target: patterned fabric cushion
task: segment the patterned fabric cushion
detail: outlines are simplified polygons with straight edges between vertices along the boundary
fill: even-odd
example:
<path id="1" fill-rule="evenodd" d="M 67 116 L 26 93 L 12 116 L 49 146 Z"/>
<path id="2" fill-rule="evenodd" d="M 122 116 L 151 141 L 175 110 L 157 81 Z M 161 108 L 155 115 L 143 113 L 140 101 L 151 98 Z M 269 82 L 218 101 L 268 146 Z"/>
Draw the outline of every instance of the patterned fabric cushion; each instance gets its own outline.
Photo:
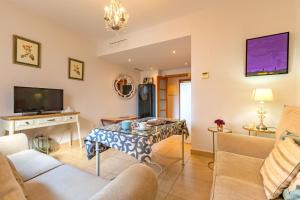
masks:
<path id="1" fill-rule="evenodd" d="M 287 200 L 299 200 L 300 198 L 300 185 L 297 185 L 295 190 L 290 192 L 288 188 L 284 190 L 283 195 L 284 199 Z"/>
<path id="2" fill-rule="evenodd" d="M 263 179 L 264 188 L 266 195 L 268 199 L 275 199 L 281 195 L 284 189 L 288 187 L 293 179 L 299 171 L 300 167 L 300 146 L 296 144 L 292 138 L 286 138 L 285 140 L 281 140 L 275 147 L 270 154 L 266 159 L 260 171 Z"/>
<path id="3" fill-rule="evenodd" d="M 296 200 L 300 199 L 300 171 L 297 176 L 292 181 L 290 185 L 287 189 L 284 190 L 283 195 L 285 200 Z"/>
<path id="4" fill-rule="evenodd" d="M 24 200 L 26 199 L 21 187 L 16 180 L 16 179 L 13 173 L 8 160 L 5 156 L 0 153 L 0 199 L 15 200 Z"/>

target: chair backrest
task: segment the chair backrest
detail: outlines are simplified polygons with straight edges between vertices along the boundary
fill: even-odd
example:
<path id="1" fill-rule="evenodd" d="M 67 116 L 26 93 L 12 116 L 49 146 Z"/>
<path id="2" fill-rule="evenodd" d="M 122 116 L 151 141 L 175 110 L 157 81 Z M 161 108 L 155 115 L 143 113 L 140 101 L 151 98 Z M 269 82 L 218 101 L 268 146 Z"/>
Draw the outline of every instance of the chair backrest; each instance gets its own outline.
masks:
<path id="1" fill-rule="evenodd" d="M 276 140 L 278 141 L 282 134 L 286 131 L 288 131 L 292 133 L 300 136 L 300 107 L 292 106 L 285 106 L 278 126 L 276 132 Z"/>
<path id="2" fill-rule="evenodd" d="M 1 136 L 0 139 L 0 152 L 5 155 L 9 155 L 15 153 L 26 150 L 29 148 L 28 144 L 28 140 L 26 135 L 22 133 L 18 134 L 17 134 L 5 136 Z"/>

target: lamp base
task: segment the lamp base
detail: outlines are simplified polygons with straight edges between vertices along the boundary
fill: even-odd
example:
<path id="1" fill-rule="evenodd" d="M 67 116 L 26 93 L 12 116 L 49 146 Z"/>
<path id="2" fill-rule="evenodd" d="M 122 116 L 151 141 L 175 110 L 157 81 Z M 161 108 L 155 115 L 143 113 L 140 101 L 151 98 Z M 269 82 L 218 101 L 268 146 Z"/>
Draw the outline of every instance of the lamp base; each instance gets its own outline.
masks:
<path id="1" fill-rule="evenodd" d="M 255 127 L 259 130 L 267 130 L 267 127 L 263 124 L 262 123 L 257 126 Z"/>

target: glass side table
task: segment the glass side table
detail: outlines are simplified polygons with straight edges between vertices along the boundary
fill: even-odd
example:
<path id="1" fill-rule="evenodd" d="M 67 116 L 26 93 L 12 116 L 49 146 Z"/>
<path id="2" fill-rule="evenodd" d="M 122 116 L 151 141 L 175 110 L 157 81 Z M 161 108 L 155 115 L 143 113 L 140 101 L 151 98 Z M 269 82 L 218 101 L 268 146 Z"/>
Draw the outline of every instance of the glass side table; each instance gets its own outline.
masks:
<path id="1" fill-rule="evenodd" d="M 267 129 L 265 130 L 261 130 L 256 128 L 256 126 L 253 126 L 245 125 L 244 124 L 243 129 L 248 131 L 249 136 L 251 136 L 251 132 L 254 132 L 256 136 L 260 134 L 270 134 L 274 135 L 276 131 L 276 128 L 274 127 L 267 127 Z"/>
<path id="2" fill-rule="evenodd" d="M 218 130 L 218 128 L 216 127 L 209 127 L 208 130 L 211 134 L 212 132 L 213 138 L 213 152 L 214 158 L 213 156 L 213 161 L 212 161 L 208 163 L 208 167 L 211 169 L 213 169 L 213 166 L 212 165 L 214 164 L 215 154 L 215 133 L 232 133 L 232 130 L 227 128 L 223 128 L 223 131 Z"/>

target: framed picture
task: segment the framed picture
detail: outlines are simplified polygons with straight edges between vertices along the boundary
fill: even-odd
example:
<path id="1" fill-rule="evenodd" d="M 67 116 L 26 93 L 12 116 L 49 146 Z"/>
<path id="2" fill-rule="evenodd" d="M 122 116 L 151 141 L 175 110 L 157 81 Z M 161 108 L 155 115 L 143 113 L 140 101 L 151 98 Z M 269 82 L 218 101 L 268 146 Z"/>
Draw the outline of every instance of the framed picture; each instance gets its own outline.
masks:
<path id="1" fill-rule="evenodd" d="M 69 79 L 82 80 L 84 79 L 84 62 L 82 61 L 71 58 L 69 58 Z"/>
<path id="2" fill-rule="evenodd" d="M 266 36 L 250 39 L 247 40 L 246 45 L 246 76 L 258 76 L 265 75 L 284 74 L 288 74 L 289 54 L 289 32 L 284 32 L 286 33 L 282 33 Z"/>
<path id="3" fill-rule="evenodd" d="M 153 84 L 153 78 L 151 77 L 145 77 L 143 80 L 143 84 Z"/>
<path id="4" fill-rule="evenodd" d="M 38 42 L 34 41 L 15 35 L 13 35 L 13 61 L 16 65 L 17 64 L 25 65 L 33 67 L 40 68 L 41 59 L 40 61 L 41 44 Z"/>

